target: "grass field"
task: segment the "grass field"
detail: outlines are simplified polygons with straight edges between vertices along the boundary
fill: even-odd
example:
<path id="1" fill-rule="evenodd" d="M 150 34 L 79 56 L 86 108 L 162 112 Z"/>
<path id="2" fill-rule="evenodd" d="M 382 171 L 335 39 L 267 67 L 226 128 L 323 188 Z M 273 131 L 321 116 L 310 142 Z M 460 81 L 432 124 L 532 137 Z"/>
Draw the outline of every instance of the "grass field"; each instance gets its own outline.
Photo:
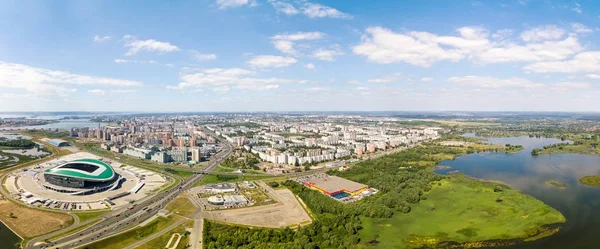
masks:
<path id="1" fill-rule="evenodd" d="M 121 249 L 126 246 L 132 244 L 145 238 L 146 237 L 151 235 L 164 229 L 170 225 L 183 218 L 173 216 L 167 217 L 158 217 L 153 221 L 146 225 L 118 235 L 102 240 L 86 246 L 83 248 L 92 249 Z"/>
<path id="2" fill-rule="evenodd" d="M 579 182 L 582 184 L 590 186 L 594 186 L 599 187 L 600 185 L 600 176 L 596 175 L 592 176 L 586 176 L 579 179 Z"/>
<path id="3" fill-rule="evenodd" d="M 165 248 L 166 245 L 171 237 L 174 233 L 181 233 L 185 232 L 189 229 L 193 228 L 194 221 L 190 220 L 175 228 L 169 232 L 162 235 L 136 248 L 137 249 L 148 249 Z M 189 243 L 189 235 L 185 235 L 181 240 L 176 249 L 182 249 L 187 248 L 187 244 Z"/>
<path id="4" fill-rule="evenodd" d="M 196 211 L 196 206 L 187 198 L 181 195 L 180 196 L 176 198 L 168 204 L 165 208 L 166 209 L 175 214 L 177 214 L 186 217 L 192 214 Z"/>
<path id="5" fill-rule="evenodd" d="M 493 188 L 499 184 L 481 182 L 458 175 L 443 180 L 441 186 L 435 185 L 430 192 L 426 193 L 427 199 L 414 206 L 411 212 L 407 214 L 395 214 L 391 219 L 362 218 L 364 229 L 359 232 L 362 248 L 411 248 L 434 247 L 443 241 L 452 241 L 461 243 L 476 242 L 497 239 L 524 239 L 538 235 L 543 225 L 566 222 L 564 216 L 559 212 L 534 198 L 520 193 L 507 187 L 503 187 L 503 191 L 495 192 Z M 549 236 L 554 232 L 544 232 L 542 236 Z"/>
<path id="6" fill-rule="evenodd" d="M 51 232 L 63 228 L 67 227 L 73 223 L 73 218 L 69 215 L 56 212 L 44 211 L 23 206 L 8 200 L 0 200 L 0 220 L 10 227 L 20 236 L 26 238 L 30 238 Z M 12 219 L 10 216 L 11 212 L 13 215 Z"/>
<path id="7" fill-rule="evenodd" d="M 547 180 L 545 183 L 559 188 L 563 188 L 563 189 L 567 187 L 567 185 L 566 184 L 551 180 Z"/>
<path id="8" fill-rule="evenodd" d="M 75 215 L 77 215 L 79 218 L 80 222 L 84 222 L 88 220 L 93 219 L 99 216 L 107 213 L 112 211 L 107 209 L 107 210 L 98 211 L 82 212 L 76 212 Z"/>

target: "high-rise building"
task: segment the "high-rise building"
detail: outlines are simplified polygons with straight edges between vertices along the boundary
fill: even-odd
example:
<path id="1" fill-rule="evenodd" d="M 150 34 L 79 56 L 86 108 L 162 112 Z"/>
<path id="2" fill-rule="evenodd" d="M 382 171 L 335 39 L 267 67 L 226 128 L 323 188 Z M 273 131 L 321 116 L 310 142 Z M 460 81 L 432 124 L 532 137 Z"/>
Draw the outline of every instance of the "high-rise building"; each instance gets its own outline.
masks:
<path id="1" fill-rule="evenodd" d="M 201 160 L 201 153 L 202 155 L 201 149 L 197 147 L 194 147 L 191 149 L 192 161 L 200 162 Z"/>

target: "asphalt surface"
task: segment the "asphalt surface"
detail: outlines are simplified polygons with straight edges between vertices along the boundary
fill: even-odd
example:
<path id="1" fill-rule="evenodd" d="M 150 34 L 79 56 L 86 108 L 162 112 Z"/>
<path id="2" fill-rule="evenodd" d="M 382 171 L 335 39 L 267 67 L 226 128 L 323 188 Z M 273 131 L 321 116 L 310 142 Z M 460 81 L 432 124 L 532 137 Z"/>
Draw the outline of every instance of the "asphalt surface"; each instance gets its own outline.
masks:
<path id="1" fill-rule="evenodd" d="M 34 249 L 49 248 L 56 249 L 77 248 L 106 238 L 115 235 L 132 228 L 155 215 L 182 192 L 191 187 L 197 182 L 201 180 L 205 175 L 201 174 L 197 174 L 182 182 L 173 188 L 165 192 L 159 194 L 134 206 L 133 209 L 123 208 L 102 216 L 104 220 L 94 225 L 74 234 L 63 237 L 50 243 L 38 243 L 38 245 L 28 245 L 26 249 Z M 233 147 L 227 141 L 221 140 L 221 144 L 224 145 L 224 150 L 217 154 L 216 159 L 205 169 L 206 173 L 211 171 L 232 153 Z"/>

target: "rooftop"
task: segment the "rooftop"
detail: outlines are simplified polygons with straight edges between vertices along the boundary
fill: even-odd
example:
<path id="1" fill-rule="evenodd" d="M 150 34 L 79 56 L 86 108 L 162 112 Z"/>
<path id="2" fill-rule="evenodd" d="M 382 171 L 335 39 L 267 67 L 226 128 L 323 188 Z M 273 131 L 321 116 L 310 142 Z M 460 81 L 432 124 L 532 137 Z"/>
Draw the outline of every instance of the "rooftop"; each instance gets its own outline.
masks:
<path id="1" fill-rule="evenodd" d="M 49 174 L 63 176 L 78 178 L 94 181 L 105 181 L 114 178 L 115 173 L 111 166 L 99 160 L 93 159 L 80 159 L 60 164 L 44 171 L 45 174 Z"/>
<path id="2" fill-rule="evenodd" d="M 329 177 L 315 178 L 308 179 L 306 182 L 318 188 L 331 193 L 342 190 L 352 191 L 353 192 L 363 188 L 368 187 L 368 186 L 363 184 L 348 180 L 340 177 L 334 176 L 327 176 Z"/>

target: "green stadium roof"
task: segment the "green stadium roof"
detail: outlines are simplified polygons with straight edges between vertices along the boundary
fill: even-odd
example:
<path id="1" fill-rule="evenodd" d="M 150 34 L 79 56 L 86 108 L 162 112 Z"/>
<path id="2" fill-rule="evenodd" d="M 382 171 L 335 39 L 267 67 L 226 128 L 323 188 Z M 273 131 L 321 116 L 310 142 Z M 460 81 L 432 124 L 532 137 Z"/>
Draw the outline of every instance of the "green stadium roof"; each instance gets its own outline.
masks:
<path id="1" fill-rule="evenodd" d="M 69 177 L 78 178 L 90 181 L 107 181 L 113 179 L 115 175 L 113 168 L 109 165 L 99 160 L 93 159 L 80 159 L 61 164 L 52 168 L 45 170 L 44 174 L 49 174 L 53 175 Z M 65 168 L 72 164 L 82 164 L 80 163 L 93 165 L 99 167 L 92 172 L 88 172 L 83 170 L 70 168 Z"/>

